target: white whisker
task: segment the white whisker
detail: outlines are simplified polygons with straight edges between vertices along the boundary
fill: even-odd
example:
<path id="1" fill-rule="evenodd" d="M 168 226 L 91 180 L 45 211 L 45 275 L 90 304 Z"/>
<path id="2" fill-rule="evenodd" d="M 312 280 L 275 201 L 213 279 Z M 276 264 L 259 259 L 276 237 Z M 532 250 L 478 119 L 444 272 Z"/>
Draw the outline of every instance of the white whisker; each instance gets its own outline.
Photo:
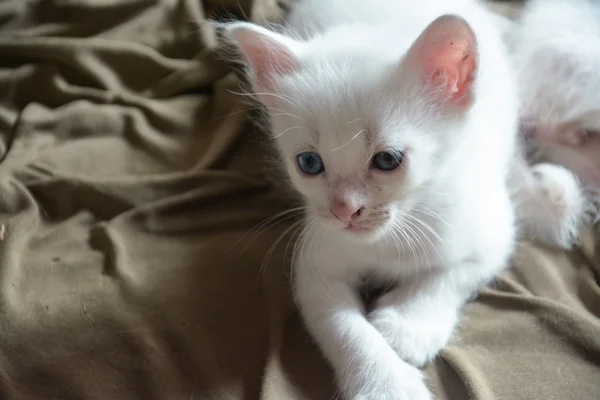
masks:
<path id="1" fill-rule="evenodd" d="M 441 244 L 445 246 L 446 244 L 444 240 L 442 238 L 437 231 L 436 231 L 428 224 L 422 220 L 412 215 L 408 216 L 414 221 L 420 224 L 432 234 Z"/>
<path id="2" fill-rule="evenodd" d="M 286 102 L 292 106 L 295 107 L 302 107 L 302 106 L 298 101 L 288 97 L 279 94 L 267 92 L 250 92 L 244 93 L 240 92 L 236 92 L 228 89 L 228 93 L 229 92 L 236 95 L 243 96 L 255 97 L 258 95 L 267 96 L 271 96 L 279 99 Z"/>
<path id="3" fill-rule="evenodd" d="M 437 247 L 429 237 L 428 235 L 424 233 L 422 229 L 419 228 L 416 224 L 409 220 L 406 220 L 406 224 L 407 223 L 420 233 L 419 237 L 422 242 L 423 238 L 430 244 L 432 249 L 434 250 L 437 255 L 439 260 L 442 260 L 442 257 L 437 248 Z"/>
<path id="4" fill-rule="evenodd" d="M 445 224 L 446 225 L 451 229 L 451 225 L 437 213 L 423 205 L 417 204 L 414 208 L 416 212 L 418 212 L 432 217 Z"/>
<path id="5" fill-rule="evenodd" d="M 302 126 L 292 126 L 277 134 L 273 136 L 273 138 L 277 138 L 283 135 L 287 132 L 294 129 L 300 129 L 305 128 Z"/>
<path id="6" fill-rule="evenodd" d="M 356 118 L 351 121 L 347 122 L 348 125 L 352 124 L 359 121 L 363 121 L 366 122 L 366 119 L 362 117 L 357 117 L 359 118 Z"/>
<path id="7" fill-rule="evenodd" d="M 301 220 L 299 220 L 286 229 L 275 241 L 271 246 L 267 252 L 264 260 L 261 266 L 259 271 L 259 275 L 263 274 L 266 269 L 271 258 L 273 253 L 278 245 L 288 233 L 302 224 L 304 222 Z"/>
<path id="8" fill-rule="evenodd" d="M 331 152 L 333 152 L 337 151 L 346 146 L 354 140 L 359 136 L 365 132 L 366 132 L 366 129 L 363 129 L 356 134 L 348 141 L 342 145 L 338 147 L 331 150 Z"/>

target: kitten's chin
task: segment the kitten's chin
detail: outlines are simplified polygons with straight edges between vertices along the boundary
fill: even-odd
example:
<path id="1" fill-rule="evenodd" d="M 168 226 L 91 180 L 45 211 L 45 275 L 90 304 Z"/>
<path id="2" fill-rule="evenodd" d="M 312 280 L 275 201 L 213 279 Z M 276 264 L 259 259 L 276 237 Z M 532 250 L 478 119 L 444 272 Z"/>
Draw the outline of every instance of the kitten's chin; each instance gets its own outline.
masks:
<path id="1" fill-rule="evenodd" d="M 383 238 L 392 220 L 393 210 L 386 210 L 380 211 L 376 217 L 348 224 L 342 222 L 325 212 L 316 212 L 313 216 L 315 220 L 319 221 L 322 227 L 327 231 L 332 234 L 351 241 L 353 240 L 362 243 L 373 243 Z"/>
<path id="2" fill-rule="evenodd" d="M 323 220 L 323 224 L 327 230 L 334 234 L 339 235 L 350 240 L 354 240 L 363 243 L 372 243 L 377 241 L 384 236 L 385 228 L 385 224 L 377 225 L 346 225 L 338 221 L 334 221 L 330 219 Z"/>

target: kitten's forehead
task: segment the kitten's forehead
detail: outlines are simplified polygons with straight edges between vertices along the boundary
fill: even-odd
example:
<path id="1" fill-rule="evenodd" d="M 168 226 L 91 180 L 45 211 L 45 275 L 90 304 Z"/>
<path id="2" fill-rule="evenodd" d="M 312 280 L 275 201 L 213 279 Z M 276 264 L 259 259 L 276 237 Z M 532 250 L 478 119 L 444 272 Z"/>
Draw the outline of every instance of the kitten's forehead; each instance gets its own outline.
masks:
<path id="1" fill-rule="evenodd" d="M 319 147 L 322 152 L 329 153 L 332 158 L 339 157 L 344 154 L 349 153 L 358 153 L 364 151 L 364 149 L 372 146 L 372 138 L 373 134 L 369 127 L 367 119 L 361 117 L 357 117 L 351 120 L 347 120 L 344 118 L 336 119 L 331 119 L 321 126 L 318 133 L 319 137 Z"/>
<path id="2" fill-rule="evenodd" d="M 415 102 L 411 103 L 410 95 L 399 75 L 398 65 L 382 59 L 360 57 L 334 57 L 323 59 L 308 65 L 295 74 L 283 78 L 279 87 L 280 93 L 289 100 L 279 103 L 285 112 L 294 116 L 273 116 L 277 121 L 275 133 L 287 132 L 278 138 L 290 156 L 306 150 L 317 151 L 325 162 L 327 171 L 338 178 L 368 171 L 369 161 L 375 152 L 390 149 L 403 151 L 406 146 L 404 131 L 406 126 L 412 125 L 411 119 L 414 115 Z M 278 114 L 277 109 L 272 114 Z"/>
<path id="3" fill-rule="evenodd" d="M 295 74 L 283 78 L 279 87 L 281 93 L 292 100 L 283 105 L 290 112 L 302 117 L 306 121 L 311 124 L 313 129 L 328 128 L 334 125 L 344 125 L 342 130 L 348 131 L 347 126 L 355 123 L 359 119 L 363 119 L 361 128 L 366 128 L 370 131 L 376 131 L 376 125 L 385 125 L 392 119 L 408 120 L 422 114 L 424 101 L 414 91 L 413 85 L 403 76 L 398 63 L 375 58 L 367 59 L 361 56 L 353 57 L 349 55 L 345 57 L 333 57 L 309 63 Z"/>
<path id="4" fill-rule="evenodd" d="M 369 108 L 376 106 L 375 102 L 381 98 L 383 89 L 391 84 L 393 66 L 380 60 L 351 57 L 331 57 L 304 63 L 302 69 L 291 75 L 282 79 L 280 89 L 289 96 L 298 99 L 304 109 L 314 118 L 322 118 L 331 113 L 339 114 L 350 121 Z"/>

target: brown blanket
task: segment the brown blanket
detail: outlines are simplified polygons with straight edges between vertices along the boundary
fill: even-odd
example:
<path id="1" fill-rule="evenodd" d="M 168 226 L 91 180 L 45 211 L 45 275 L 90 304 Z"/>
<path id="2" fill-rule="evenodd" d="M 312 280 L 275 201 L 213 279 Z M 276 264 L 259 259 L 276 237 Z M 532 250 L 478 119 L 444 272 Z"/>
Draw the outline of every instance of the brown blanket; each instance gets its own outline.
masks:
<path id="1" fill-rule="evenodd" d="M 335 393 L 331 372 L 304 330 L 290 296 L 288 277 L 292 218 L 260 225 L 261 221 L 288 207 L 267 182 L 261 133 L 248 124 L 244 102 L 233 94 L 239 84 L 215 54 L 215 32 L 203 21 L 221 17 L 249 17 L 256 21 L 276 18 L 280 11 L 275 0 L 5 0 L 0 3 L 0 393 L 2 399 L 281 400 L 334 399 Z M 567 254 L 524 245 L 514 266 L 468 307 L 455 342 L 426 370 L 438 399 L 515 400 L 526 399 L 595 400 L 600 398 L 600 259 L 590 233 L 581 249 Z"/>

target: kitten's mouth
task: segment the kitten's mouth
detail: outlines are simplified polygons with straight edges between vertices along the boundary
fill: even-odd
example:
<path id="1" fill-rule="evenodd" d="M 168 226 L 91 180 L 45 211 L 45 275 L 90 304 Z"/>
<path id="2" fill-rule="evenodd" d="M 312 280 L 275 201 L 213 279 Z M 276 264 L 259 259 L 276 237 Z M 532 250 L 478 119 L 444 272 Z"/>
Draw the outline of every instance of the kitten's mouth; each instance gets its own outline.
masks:
<path id="1" fill-rule="evenodd" d="M 356 233 L 368 233 L 372 231 L 373 231 L 373 227 L 366 227 L 354 225 L 350 222 L 344 229 L 349 232 Z"/>

